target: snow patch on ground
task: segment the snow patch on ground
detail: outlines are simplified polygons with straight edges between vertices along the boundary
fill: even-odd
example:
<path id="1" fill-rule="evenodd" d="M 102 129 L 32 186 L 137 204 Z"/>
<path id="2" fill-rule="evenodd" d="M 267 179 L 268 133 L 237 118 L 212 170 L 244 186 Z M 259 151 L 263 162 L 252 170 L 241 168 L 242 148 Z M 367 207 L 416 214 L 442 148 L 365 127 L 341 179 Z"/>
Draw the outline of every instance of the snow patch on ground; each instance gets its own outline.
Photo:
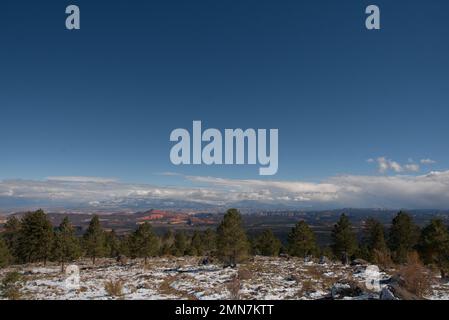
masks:
<path id="1" fill-rule="evenodd" d="M 224 268 L 218 264 L 203 266 L 198 265 L 200 258 L 193 257 L 173 258 L 152 258 L 145 267 L 143 261 L 137 260 L 124 265 L 118 264 L 114 260 L 102 259 L 94 267 L 88 259 L 77 262 L 80 271 L 79 288 L 72 289 L 66 285 L 66 275 L 61 272 L 61 267 L 53 263 L 47 266 L 33 265 L 11 267 L 0 270 L 0 279 L 8 272 L 15 270 L 22 274 L 21 298 L 25 299 L 46 300 L 65 300 L 118 299 L 141 300 L 174 299 L 198 299 L 215 300 L 230 299 L 229 282 L 244 270 L 245 276 L 241 276 L 239 295 L 241 299 L 276 300 L 310 300 L 328 298 L 332 289 L 348 289 L 349 285 L 341 281 L 350 279 L 363 289 L 368 279 L 360 266 L 353 267 L 336 263 L 326 263 L 322 264 L 297 258 L 273 258 L 257 256 L 247 263 L 240 265 L 238 269 Z M 433 293 L 426 298 L 432 299 L 449 299 L 449 283 L 441 283 L 433 286 Z M 120 282 L 124 285 L 120 296 L 111 296 L 104 287 L 107 282 Z M 369 299 L 378 298 L 381 287 L 377 290 L 364 290 L 363 294 L 353 297 L 343 297 L 343 299 Z M 389 275 L 380 272 L 380 279 L 388 279 Z"/>

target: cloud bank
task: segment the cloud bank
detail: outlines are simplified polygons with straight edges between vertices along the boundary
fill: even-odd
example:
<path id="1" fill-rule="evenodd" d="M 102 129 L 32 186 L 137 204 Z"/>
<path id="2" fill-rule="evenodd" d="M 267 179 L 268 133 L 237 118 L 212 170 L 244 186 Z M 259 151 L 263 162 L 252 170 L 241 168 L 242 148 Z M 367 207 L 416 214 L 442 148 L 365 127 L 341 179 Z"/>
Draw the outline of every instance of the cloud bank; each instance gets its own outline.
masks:
<path id="1" fill-rule="evenodd" d="M 371 208 L 449 209 L 449 171 L 436 171 L 417 176 L 407 175 L 379 176 L 345 175 L 331 177 L 320 182 L 230 179 L 199 176 L 178 176 L 189 182 L 190 187 L 166 187 L 142 184 L 123 183 L 114 179 L 89 177 L 52 177 L 41 181 L 33 180 L 8 180 L 0 181 L 0 209 L 28 206 L 67 206 L 102 207 L 126 206 L 131 207 L 156 205 L 163 200 L 177 206 L 187 202 L 217 206 L 230 206 L 250 203 L 261 208 L 265 206 L 286 206 L 298 208 L 314 208 L 318 209 L 348 207 Z"/>
<path id="2" fill-rule="evenodd" d="M 408 172 L 420 172 L 420 165 L 416 163 L 411 159 L 409 159 L 409 163 L 401 164 L 396 161 L 389 159 L 385 157 L 379 157 L 375 159 L 368 159 L 367 162 L 370 163 L 376 163 L 378 167 L 378 173 L 384 174 L 390 171 L 397 173 Z M 420 162 L 427 165 L 435 163 L 432 159 L 422 159 Z"/>

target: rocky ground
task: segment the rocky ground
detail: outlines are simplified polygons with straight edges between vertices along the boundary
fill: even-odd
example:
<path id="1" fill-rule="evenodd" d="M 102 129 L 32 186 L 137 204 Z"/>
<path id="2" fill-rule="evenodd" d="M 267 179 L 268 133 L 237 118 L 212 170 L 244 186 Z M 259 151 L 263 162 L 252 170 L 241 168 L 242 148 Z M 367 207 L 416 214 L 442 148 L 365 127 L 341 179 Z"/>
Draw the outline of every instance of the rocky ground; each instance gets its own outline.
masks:
<path id="1" fill-rule="evenodd" d="M 404 297 L 392 280 L 393 271 L 375 273 L 367 272 L 367 266 L 360 262 L 350 266 L 334 263 L 305 262 L 297 258 L 276 258 L 256 257 L 251 261 L 236 268 L 224 268 L 218 264 L 199 265 L 200 258 L 187 257 L 185 258 L 158 258 L 150 259 L 146 267 L 141 260 L 118 263 L 113 260 L 99 260 L 95 266 L 88 260 L 79 261 L 77 265 L 79 269 L 79 282 L 61 272 L 61 268 L 57 264 L 16 266 L 0 270 L 0 279 L 4 279 L 8 273 L 16 271 L 20 274 L 20 280 L 14 284 L 15 291 L 14 298 L 19 299 L 57 300 L 78 299 L 263 299 L 293 299 L 302 300 L 325 299 L 397 299 Z M 445 282 L 435 276 L 431 292 L 424 297 L 428 299 L 449 299 L 449 282 Z M 411 295 L 406 297 L 415 298 Z"/>

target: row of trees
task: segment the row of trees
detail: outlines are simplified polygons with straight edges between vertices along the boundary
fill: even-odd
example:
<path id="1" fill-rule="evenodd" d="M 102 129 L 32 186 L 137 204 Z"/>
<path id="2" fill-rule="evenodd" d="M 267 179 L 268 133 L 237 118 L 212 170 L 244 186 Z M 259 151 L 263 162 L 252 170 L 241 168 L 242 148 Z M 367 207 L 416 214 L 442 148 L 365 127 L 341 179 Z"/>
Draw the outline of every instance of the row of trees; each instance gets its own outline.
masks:
<path id="1" fill-rule="evenodd" d="M 394 264 L 405 264 L 412 254 L 418 253 L 423 263 L 438 268 L 441 273 L 442 277 L 447 277 L 449 270 L 449 232 L 443 221 L 437 217 L 421 230 L 414 222 L 412 216 L 401 211 L 393 218 L 390 228 L 386 229 L 382 223 L 372 218 L 366 219 L 362 232 L 358 235 L 347 216 L 343 213 L 333 228 L 331 238 L 331 245 L 322 247 L 318 245 L 315 233 L 305 221 L 300 221 L 291 229 L 285 248 L 270 230 L 266 230 L 254 239 L 250 239 L 250 246 L 252 250 L 246 252 L 262 255 L 276 256 L 283 252 L 287 253 L 292 256 L 307 257 L 324 257 L 341 260 L 344 264 L 356 258 L 364 259 L 372 263 L 384 266 Z M 232 217 L 229 211 L 219 229 L 224 228 L 229 230 L 229 238 L 234 238 L 235 242 L 245 243 L 247 240 L 242 229 L 237 227 L 240 223 L 238 211 L 232 221 L 236 221 L 236 225 L 231 228 L 224 222 Z M 232 248 L 242 251 L 242 257 L 245 253 L 244 244 L 237 246 L 233 244 Z"/>
<path id="2" fill-rule="evenodd" d="M 241 249 L 246 249 L 246 236 L 241 225 L 240 215 L 237 210 L 230 210 L 226 218 L 217 230 L 194 231 L 192 235 L 182 232 L 175 232 L 168 230 L 162 237 L 158 237 L 149 223 L 140 224 L 133 233 L 123 236 L 117 236 L 115 231 L 105 231 L 102 227 L 98 216 L 93 217 L 82 237 L 77 237 L 74 228 L 66 216 L 59 226 L 54 228 L 47 216 L 41 209 L 27 214 L 20 220 L 13 216 L 9 218 L 0 237 L 0 267 L 13 263 L 28 263 L 41 261 L 45 264 L 49 261 L 58 261 L 63 268 L 67 262 L 76 260 L 82 256 L 91 258 L 93 263 L 100 257 L 114 257 L 125 256 L 133 258 L 143 258 L 146 264 L 149 257 L 161 255 L 170 255 L 179 256 L 190 255 L 194 256 L 209 255 L 216 255 L 218 251 L 223 252 L 234 257 L 241 256 Z M 237 259 L 221 256 L 225 260 L 235 264 Z M 240 241 L 239 236 L 244 237 L 244 241 Z M 244 243 L 244 247 L 238 247 L 240 243 Z M 234 233 L 234 228 L 239 230 Z"/>
<path id="3" fill-rule="evenodd" d="M 417 251 L 424 263 L 437 266 L 444 277 L 449 267 L 449 233 L 443 222 L 439 219 L 432 220 L 430 224 L 421 230 L 413 221 L 412 217 L 404 212 L 399 212 L 392 222 L 388 231 L 379 221 L 370 218 L 366 221 L 362 235 L 358 238 L 356 233 L 347 216 L 343 214 L 334 226 L 332 233 L 332 244 L 328 247 L 319 247 L 315 234 L 305 221 L 299 221 L 289 233 L 286 247 L 269 229 L 254 238 L 249 239 L 242 226 L 241 215 L 237 209 L 229 209 L 216 230 L 196 231 L 191 234 L 169 230 L 161 237 L 157 236 L 149 223 L 140 224 L 134 232 L 125 236 L 117 236 L 114 231 L 106 232 L 102 229 L 98 216 L 94 216 L 82 237 L 76 237 L 74 228 L 66 217 L 59 226 L 54 228 L 45 213 L 41 210 L 27 214 L 20 220 L 14 217 L 10 218 L 5 225 L 5 230 L 0 238 L 0 267 L 12 263 L 26 263 L 38 261 L 58 261 L 64 269 L 64 264 L 84 256 L 91 258 L 93 263 L 100 257 L 117 257 L 121 255 L 133 258 L 143 258 L 146 264 L 149 257 L 164 255 L 182 256 L 187 255 L 197 256 L 206 255 L 218 257 L 227 265 L 235 265 L 253 254 L 269 256 L 277 256 L 281 253 L 287 253 L 292 256 L 306 257 L 313 256 L 317 257 L 325 256 L 331 259 L 341 259 L 345 264 L 355 258 L 362 258 L 377 264 L 385 264 L 390 261 L 401 264 L 406 262 L 407 257 L 412 251 Z"/>
<path id="4" fill-rule="evenodd" d="M 343 263 L 348 263 L 351 259 L 360 258 L 365 259 L 375 264 L 386 265 L 393 263 L 402 264 L 406 263 L 411 253 L 417 252 L 424 263 L 439 268 L 442 277 L 446 277 L 449 269 L 449 232 L 441 219 L 434 219 L 425 227 L 421 230 L 414 222 L 410 215 L 401 211 L 393 219 L 389 230 L 385 230 L 384 226 L 377 220 L 370 218 L 366 220 L 362 234 L 359 239 L 348 217 L 344 213 L 334 227 L 332 233 L 332 246 L 319 249 L 314 233 L 304 221 L 300 221 L 292 230 L 288 239 L 288 251 L 290 255 L 299 256 L 311 256 L 322 255 L 337 259 L 341 259 Z"/>

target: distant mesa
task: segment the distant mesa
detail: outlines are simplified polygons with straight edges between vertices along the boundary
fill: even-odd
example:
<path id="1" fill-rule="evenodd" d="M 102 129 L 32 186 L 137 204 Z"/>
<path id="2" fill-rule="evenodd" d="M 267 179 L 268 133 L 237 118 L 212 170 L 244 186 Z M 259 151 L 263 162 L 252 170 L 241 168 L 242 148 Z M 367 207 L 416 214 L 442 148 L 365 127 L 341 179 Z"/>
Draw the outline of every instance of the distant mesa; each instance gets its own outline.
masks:
<path id="1" fill-rule="evenodd" d="M 153 209 L 143 213 L 142 216 L 137 219 L 137 224 L 141 224 L 145 222 L 149 222 L 157 224 L 185 225 L 199 225 L 197 224 L 206 225 L 213 224 L 216 222 L 211 219 L 195 217 L 194 213 L 184 213 L 176 212 Z"/>
<path id="2" fill-rule="evenodd" d="M 168 212 L 159 210 L 151 210 L 147 212 L 144 213 L 148 215 L 142 217 L 137 220 L 141 221 L 148 221 L 157 220 L 161 220 L 170 215 L 172 215 Z"/>

